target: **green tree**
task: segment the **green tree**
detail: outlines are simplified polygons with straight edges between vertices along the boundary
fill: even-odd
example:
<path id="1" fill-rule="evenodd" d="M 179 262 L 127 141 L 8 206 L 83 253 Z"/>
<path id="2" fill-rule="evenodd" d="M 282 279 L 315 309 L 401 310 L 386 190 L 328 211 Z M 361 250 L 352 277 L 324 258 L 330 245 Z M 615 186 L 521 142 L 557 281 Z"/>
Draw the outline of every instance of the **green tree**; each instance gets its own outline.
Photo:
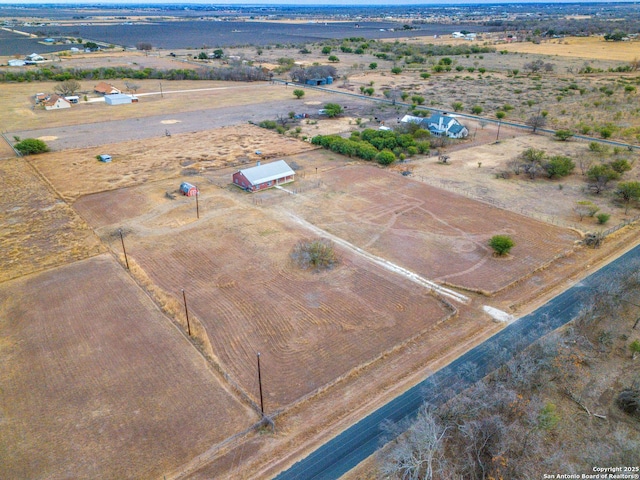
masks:
<path id="1" fill-rule="evenodd" d="M 369 64 L 369 68 L 372 70 L 373 70 L 377 69 L 378 65 L 376 62 L 373 62 Z"/>
<path id="2" fill-rule="evenodd" d="M 489 245 L 494 251 L 497 255 L 502 256 L 508 254 L 509 252 L 515 245 L 514 241 L 509 236 L 505 235 L 494 235 L 489 241 Z"/>
<path id="3" fill-rule="evenodd" d="M 575 167 L 575 163 L 568 157 L 560 155 L 556 155 L 551 157 L 545 162 L 544 167 L 546 171 L 549 178 L 554 178 L 563 177 L 567 176 L 571 174 Z"/>
<path id="4" fill-rule="evenodd" d="M 376 160 L 379 164 L 384 165 L 388 165 L 392 163 L 396 160 L 396 157 L 394 153 L 389 150 L 383 150 L 376 155 Z"/>
<path id="5" fill-rule="evenodd" d="M 342 107 L 338 104 L 334 103 L 327 103 L 323 107 L 328 117 L 332 118 L 340 115 L 343 111 Z"/>
<path id="6" fill-rule="evenodd" d="M 393 67 L 391 70 L 392 73 L 396 75 L 400 74 L 403 71 L 401 67 Z"/>
<path id="7" fill-rule="evenodd" d="M 422 72 L 420 75 L 420 77 L 424 79 L 428 79 L 431 75 L 430 73 L 426 72 Z"/>
<path id="8" fill-rule="evenodd" d="M 412 103 L 419 105 L 425 104 L 424 103 L 425 100 L 423 96 L 418 95 L 414 95 L 411 97 Z"/>
<path id="9" fill-rule="evenodd" d="M 453 108 L 455 112 L 459 112 L 463 110 L 463 103 L 459 101 L 456 101 L 452 103 L 452 108 Z"/>
<path id="10" fill-rule="evenodd" d="M 322 54 L 329 55 L 331 53 L 332 49 L 330 46 L 324 46 L 321 51 Z"/>
<path id="11" fill-rule="evenodd" d="M 334 63 L 336 63 L 340 61 L 338 57 L 334 55 L 330 55 L 328 58 L 328 61 Z"/>
<path id="12" fill-rule="evenodd" d="M 21 141 L 14 146 L 22 155 L 27 155 L 36 154 L 40 153 L 47 152 L 49 149 L 45 142 L 41 140 L 32 138 L 28 138 Z"/>
<path id="13" fill-rule="evenodd" d="M 91 51 L 95 51 L 99 49 L 99 47 L 97 43 L 93 42 L 86 42 L 84 45 L 85 49 L 87 49 Z"/>
<path id="14" fill-rule="evenodd" d="M 203 51 L 204 52 L 200 52 L 197 58 L 203 60 L 205 60 L 209 58 L 207 53 Z"/>
<path id="15" fill-rule="evenodd" d="M 303 97 L 305 95 L 305 91 L 301 89 L 294 89 L 293 91 L 293 95 L 297 98 L 299 99 Z"/>
<path id="16" fill-rule="evenodd" d="M 626 215 L 631 204 L 637 202 L 640 198 L 640 182 L 636 181 L 631 181 L 627 182 L 620 182 L 617 187 L 615 191 L 616 196 L 625 206 L 625 213 Z"/>
<path id="17" fill-rule="evenodd" d="M 483 109 L 482 107 L 478 105 L 474 105 L 471 109 L 471 112 L 476 115 L 480 115 L 482 113 Z"/>
<path id="18" fill-rule="evenodd" d="M 628 161 L 625 159 L 618 159 L 611 162 L 610 165 L 612 169 L 622 175 L 623 174 L 628 171 L 632 168 Z"/>
<path id="19" fill-rule="evenodd" d="M 218 59 L 222 58 L 224 55 L 224 53 L 222 49 L 216 49 L 212 52 L 213 54 L 213 58 Z"/>
<path id="20" fill-rule="evenodd" d="M 555 136 L 558 140 L 562 141 L 566 141 L 575 135 L 569 130 L 558 130 L 555 132 Z"/>
<path id="21" fill-rule="evenodd" d="M 501 120 L 506 117 L 506 112 L 500 110 L 496 112 L 496 119 L 497 117 L 500 121 Z"/>
<path id="22" fill-rule="evenodd" d="M 555 404 L 548 402 L 541 410 L 538 416 L 538 428 L 545 430 L 551 430 L 555 429 L 560 420 L 560 416 L 557 412 Z"/>
<path id="23" fill-rule="evenodd" d="M 597 218 L 599 224 L 603 225 L 604 224 L 610 219 L 611 215 L 607 213 L 600 213 L 596 215 L 596 219 Z"/>
<path id="24" fill-rule="evenodd" d="M 603 164 L 591 166 L 587 171 L 586 175 L 588 179 L 590 188 L 597 194 L 601 193 L 607 186 L 609 182 L 620 178 L 620 174 L 614 170 L 609 165 Z"/>
<path id="25" fill-rule="evenodd" d="M 593 202 L 586 200 L 578 201 L 574 207 L 573 206 L 573 210 L 580 218 L 581 222 L 585 216 L 592 217 L 600 210 Z"/>

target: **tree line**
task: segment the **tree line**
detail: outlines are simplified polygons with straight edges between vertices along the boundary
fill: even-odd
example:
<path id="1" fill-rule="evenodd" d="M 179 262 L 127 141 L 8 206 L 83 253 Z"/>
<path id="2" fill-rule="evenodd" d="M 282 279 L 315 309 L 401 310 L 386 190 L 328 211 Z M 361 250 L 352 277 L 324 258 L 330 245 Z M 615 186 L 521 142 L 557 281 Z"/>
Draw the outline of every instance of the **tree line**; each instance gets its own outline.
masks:
<path id="1" fill-rule="evenodd" d="M 240 81 L 263 81 L 269 79 L 269 73 L 260 68 L 246 65 L 232 65 L 228 67 L 221 67 L 190 69 L 168 69 L 116 67 L 105 67 L 90 69 L 46 67 L 34 70 L 18 71 L 0 70 L 0 82 L 62 81 L 71 80 L 103 80 L 129 78 L 140 80 L 147 79 L 170 80 L 217 80 Z"/>

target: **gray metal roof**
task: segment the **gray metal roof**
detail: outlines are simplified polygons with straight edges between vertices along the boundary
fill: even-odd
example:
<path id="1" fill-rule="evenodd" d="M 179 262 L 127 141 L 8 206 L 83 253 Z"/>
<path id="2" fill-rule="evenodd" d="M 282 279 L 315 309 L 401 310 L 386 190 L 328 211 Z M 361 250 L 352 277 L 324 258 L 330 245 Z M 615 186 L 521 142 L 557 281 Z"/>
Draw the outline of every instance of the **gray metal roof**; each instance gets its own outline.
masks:
<path id="1" fill-rule="evenodd" d="M 245 169 L 241 169 L 240 172 L 254 185 L 263 183 L 291 175 L 295 175 L 295 173 L 284 160 L 278 160 L 278 161 Z"/>

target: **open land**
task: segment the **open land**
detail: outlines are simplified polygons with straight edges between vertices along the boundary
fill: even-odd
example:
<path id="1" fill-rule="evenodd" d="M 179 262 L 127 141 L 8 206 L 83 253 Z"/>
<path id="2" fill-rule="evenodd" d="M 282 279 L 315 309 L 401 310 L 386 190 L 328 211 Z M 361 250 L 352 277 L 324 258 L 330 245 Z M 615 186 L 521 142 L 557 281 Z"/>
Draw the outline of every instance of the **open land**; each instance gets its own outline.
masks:
<path id="1" fill-rule="evenodd" d="M 340 51 L 339 80 L 323 92 L 306 89 L 303 99 L 294 99 L 291 86 L 256 83 L 136 80 L 140 103 L 115 107 L 84 100 L 65 111 L 34 110 L 32 94 L 52 90 L 54 83 L 5 84 L 0 91 L 0 106 L 9 112 L 0 126 L 10 136 L 43 138 L 55 151 L 27 158 L 3 160 L 0 169 L 7 184 L 0 197 L 4 217 L 0 240 L 10 253 L 0 275 L 1 350 L 9 358 L 2 383 L 1 459 L 2 476 L 65 478 L 70 474 L 89 477 L 260 478 L 271 476 L 318 443 L 502 327 L 481 310 L 487 303 L 510 313 L 529 311 L 539 301 L 638 239 L 633 225 L 623 229 L 596 251 L 575 244 L 583 233 L 600 229 L 591 217 L 580 222 L 572 208 L 577 200 L 592 199 L 618 223 L 635 215 L 612 202 L 611 195 L 590 195 L 579 172 L 561 180 L 497 178 L 526 147 L 600 162 L 583 141 L 560 142 L 503 125 L 499 143 L 497 125 L 478 118 L 465 120 L 473 134 L 466 140 L 437 147 L 451 159 L 443 165 L 437 156 L 418 155 L 384 169 L 313 147 L 303 138 L 398 123 L 408 106 L 373 103 L 392 88 L 425 97 L 425 107 L 448 110 L 454 100 L 484 106 L 486 118 L 509 103 L 508 118 L 520 122 L 537 109 L 548 109 L 549 127 L 619 123 L 616 138 L 634 143 L 640 125 L 631 100 L 636 94 L 614 86 L 633 84 L 634 74 L 603 72 L 597 76 L 574 76 L 585 50 L 561 60 L 534 52 L 510 54 L 488 53 L 455 57 L 465 70 L 420 77 L 431 65 L 409 66 L 397 75 L 389 73 L 393 61 Z M 177 51 L 180 61 L 168 55 L 118 52 L 60 58 L 72 66 L 133 65 L 143 68 L 198 68 L 223 65 L 218 61 L 192 62 L 192 52 Z M 282 157 L 296 170 L 296 182 L 281 189 L 250 195 L 229 184 L 235 169 Z M 334 238 L 340 265 L 318 274 L 297 268 L 288 255 L 298 240 L 317 236 Z M 314 42 L 309 56 L 301 57 L 297 48 L 263 49 L 237 47 L 241 58 L 277 66 L 280 56 L 327 63 Z M 255 353 L 261 352 L 266 413 L 276 419 L 276 433 L 244 432 L 260 419 Z M 429 290 L 408 273 L 461 288 L 468 302 L 453 302 Z M 510 233 L 517 244 L 507 258 L 492 257 L 485 243 L 495 233 Z M 554 71 L 538 75 L 512 72 L 538 57 L 555 63 Z M 341 119 L 320 118 L 316 110 L 329 100 L 348 107 Z M 279 119 L 291 129 L 285 136 L 250 124 Z M 195 200 L 175 191 L 182 180 L 199 186 L 197 218 Z M 373 99 L 342 96 L 372 84 Z M 628 60 L 624 55 L 594 61 L 604 69 Z M 608 102 L 594 121 L 591 106 L 605 95 Z M 307 119 L 283 122 L 291 112 L 312 114 Z M 91 98 L 94 82 L 84 80 L 81 89 Z M 95 160 L 100 153 L 112 154 L 111 164 Z M 576 82 L 576 88 L 558 89 L 565 82 Z M 625 178 L 638 178 L 637 164 Z M 128 255 L 122 256 L 121 228 Z M 631 153 L 618 152 L 614 155 L 634 160 Z M 188 298 L 189 322 L 182 309 Z"/>
<path id="2" fill-rule="evenodd" d="M 5 478 L 155 478 L 194 455 L 258 421 L 255 412 L 236 399 L 221 380 L 181 334 L 109 255 L 103 255 L 34 275 L 3 283 L 0 289 L 0 349 L 3 359 L 0 395 L 2 422 L 0 475 Z"/>

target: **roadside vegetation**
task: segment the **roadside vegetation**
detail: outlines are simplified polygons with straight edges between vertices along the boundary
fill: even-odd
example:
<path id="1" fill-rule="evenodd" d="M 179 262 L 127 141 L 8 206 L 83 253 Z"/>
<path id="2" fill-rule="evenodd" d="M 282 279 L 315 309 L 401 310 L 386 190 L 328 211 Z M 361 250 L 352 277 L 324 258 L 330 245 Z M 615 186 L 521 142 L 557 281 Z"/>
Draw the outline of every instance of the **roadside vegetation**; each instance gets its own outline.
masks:
<path id="1" fill-rule="evenodd" d="M 441 406 L 425 405 L 413 422 L 401 424 L 385 423 L 382 427 L 389 437 L 398 439 L 377 454 L 379 474 L 385 478 L 439 479 L 538 478 L 547 472 L 590 473 L 594 465 L 638 465 L 640 449 L 640 368 L 637 362 L 640 346 L 636 304 L 639 276 L 635 273 L 624 277 L 618 276 L 590 293 L 590 304 L 568 326 L 542 339 L 510 360 L 506 351 L 493 351 L 497 364 L 492 373 L 453 398 L 446 395 L 449 385 L 434 385 L 449 401 Z M 477 365 L 467 364 L 461 368 L 459 381 L 472 383 L 477 380 Z"/>

